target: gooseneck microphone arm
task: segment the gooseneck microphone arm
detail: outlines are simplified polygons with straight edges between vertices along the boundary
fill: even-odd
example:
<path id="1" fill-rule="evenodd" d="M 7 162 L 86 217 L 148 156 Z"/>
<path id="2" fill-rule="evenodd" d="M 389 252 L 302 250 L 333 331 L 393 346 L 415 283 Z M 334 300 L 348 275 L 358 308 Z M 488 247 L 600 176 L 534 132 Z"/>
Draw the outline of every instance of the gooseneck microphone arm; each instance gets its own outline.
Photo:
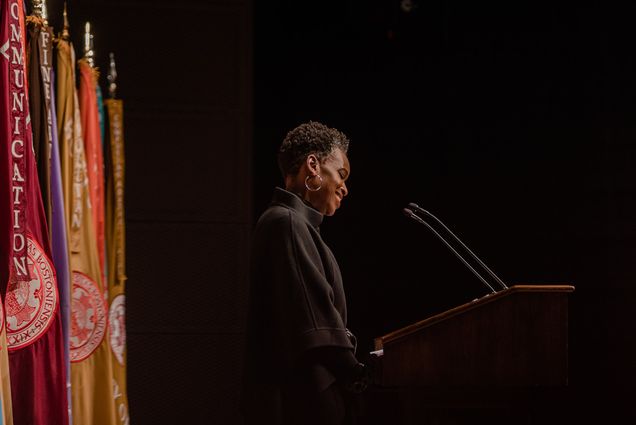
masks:
<path id="1" fill-rule="evenodd" d="M 466 245 L 438 218 L 428 211 L 423 209 L 414 203 L 409 203 L 409 207 L 422 213 L 432 218 L 444 228 L 446 232 L 452 236 L 472 257 L 483 269 L 487 271 L 490 276 L 500 285 L 502 289 L 508 289 L 508 286 L 485 264 L 482 260 L 478 258 L 476 254 Z"/>
<path id="2" fill-rule="evenodd" d="M 439 234 L 436 230 L 420 217 L 416 215 L 413 211 L 407 208 L 404 208 L 403 211 L 406 216 L 410 218 L 419 223 L 424 225 L 436 235 L 446 246 L 450 250 L 454 253 L 457 258 L 468 268 L 469 268 L 476 277 L 487 286 L 492 293 L 496 293 L 497 291 L 475 270 L 446 240 L 446 239 Z"/>

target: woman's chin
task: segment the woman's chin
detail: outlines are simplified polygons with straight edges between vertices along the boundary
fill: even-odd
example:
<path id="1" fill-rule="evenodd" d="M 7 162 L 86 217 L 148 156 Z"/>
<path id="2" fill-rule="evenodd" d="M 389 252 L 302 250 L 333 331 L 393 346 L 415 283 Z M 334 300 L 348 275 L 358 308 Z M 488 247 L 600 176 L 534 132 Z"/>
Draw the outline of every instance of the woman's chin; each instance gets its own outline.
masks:
<path id="1" fill-rule="evenodd" d="M 339 204 L 337 205 L 327 207 L 325 212 L 324 215 L 327 216 L 333 216 L 336 212 L 340 205 Z"/>

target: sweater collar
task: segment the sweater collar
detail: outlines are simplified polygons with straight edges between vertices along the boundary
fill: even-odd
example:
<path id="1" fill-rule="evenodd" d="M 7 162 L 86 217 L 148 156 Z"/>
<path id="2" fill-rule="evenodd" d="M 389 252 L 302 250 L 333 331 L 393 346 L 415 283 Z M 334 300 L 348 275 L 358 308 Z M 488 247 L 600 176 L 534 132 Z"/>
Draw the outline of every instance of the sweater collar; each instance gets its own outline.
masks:
<path id="1" fill-rule="evenodd" d="M 318 228 L 323 219 L 323 215 L 307 203 L 297 195 L 279 187 L 275 187 L 273 197 L 272 204 L 282 205 L 294 210 L 306 220 L 310 224 L 315 228 Z"/>

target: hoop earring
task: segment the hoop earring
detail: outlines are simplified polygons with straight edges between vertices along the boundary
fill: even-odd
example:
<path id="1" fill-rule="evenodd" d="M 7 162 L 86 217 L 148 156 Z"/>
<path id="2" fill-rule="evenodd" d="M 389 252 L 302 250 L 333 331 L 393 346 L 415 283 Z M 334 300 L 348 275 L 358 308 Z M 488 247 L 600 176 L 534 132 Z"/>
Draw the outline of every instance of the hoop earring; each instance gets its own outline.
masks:
<path id="1" fill-rule="evenodd" d="M 305 180 L 305 186 L 309 191 L 314 192 L 319 191 L 322 187 L 323 180 L 321 176 L 318 174 L 315 176 L 307 176 Z M 313 177 L 318 177 L 320 181 L 318 188 L 311 188 L 308 183 L 309 179 Z"/>

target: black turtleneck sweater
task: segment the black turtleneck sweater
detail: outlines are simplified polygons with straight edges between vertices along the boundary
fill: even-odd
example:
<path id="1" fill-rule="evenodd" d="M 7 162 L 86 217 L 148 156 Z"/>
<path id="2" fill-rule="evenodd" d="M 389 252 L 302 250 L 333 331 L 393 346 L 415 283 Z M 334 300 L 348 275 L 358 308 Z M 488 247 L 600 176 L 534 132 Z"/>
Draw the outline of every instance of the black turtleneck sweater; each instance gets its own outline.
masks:
<path id="1" fill-rule="evenodd" d="M 245 379 L 248 404 L 256 399 L 261 409 L 285 409 L 280 393 L 298 390 L 318 393 L 345 376 L 357 363 L 346 327 L 347 314 L 345 297 L 340 269 L 331 251 L 322 239 L 318 230 L 324 216 L 294 194 L 276 187 L 271 204 L 258 221 L 254 231 L 250 272 L 250 299 L 248 319 Z M 271 411 L 270 415 L 279 416 L 280 412 Z"/>

